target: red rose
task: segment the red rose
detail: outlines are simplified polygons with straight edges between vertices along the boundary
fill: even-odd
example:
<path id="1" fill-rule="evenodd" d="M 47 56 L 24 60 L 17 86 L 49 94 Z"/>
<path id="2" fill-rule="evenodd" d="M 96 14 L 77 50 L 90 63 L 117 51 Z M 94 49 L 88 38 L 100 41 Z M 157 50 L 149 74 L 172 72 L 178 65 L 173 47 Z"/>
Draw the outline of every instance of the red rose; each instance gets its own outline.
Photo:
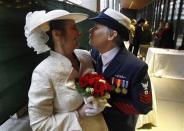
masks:
<path id="1" fill-rule="evenodd" d="M 88 79 L 87 81 L 86 77 L 81 77 L 79 80 L 79 86 L 80 84 L 81 88 L 84 88 L 85 90 L 86 86 L 88 86 Z"/>
<path id="2" fill-rule="evenodd" d="M 103 74 L 98 74 L 95 72 L 91 72 L 93 73 L 89 73 L 85 75 L 90 79 L 93 78 L 97 78 L 97 77 L 101 79 L 103 79 L 105 78 L 101 75 Z"/>
<path id="3" fill-rule="evenodd" d="M 105 83 L 100 82 L 96 82 L 94 85 L 94 94 L 98 95 L 99 96 L 105 95 L 103 94 L 105 93 L 104 90 L 103 84 Z"/>
<path id="4" fill-rule="evenodd" d="M 92 78 L 88 80 L 89 86 L 93 86 L 96 80 L 95 78 Z"/>
<path id="5" fill-rule="evenodd" d="M 107 83 L 103 83 L 105 84 L 103 85 L 106 91 L 112 91 L 112 90 L 111 86 Z"/>

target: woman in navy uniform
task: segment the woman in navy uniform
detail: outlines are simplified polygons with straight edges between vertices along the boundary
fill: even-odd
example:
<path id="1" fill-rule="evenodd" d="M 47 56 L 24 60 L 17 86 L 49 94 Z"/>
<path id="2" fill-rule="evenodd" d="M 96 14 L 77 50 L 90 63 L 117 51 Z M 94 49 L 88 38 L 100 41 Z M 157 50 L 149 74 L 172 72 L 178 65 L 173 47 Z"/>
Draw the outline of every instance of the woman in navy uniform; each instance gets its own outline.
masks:
<path id="1" fill-rule="evenodd" d="M 128 40 L 129 34 L 129 30 L 128 32 L 130 22 L 129 18 L 117 11 L 110 9 L 106 9 L 100 13 L 100 14 L 93 18 L 91 20 L 96 22 L 95 26 L 89 30 L 90 34 L 89 39 L 90 44 L 94 47 L 91 50 L 91 55 L 93 58 L 95 64 L 95 68 L 98 73 L 102 73 L 106 79 L 108 81 L 112 84 L 113 90 L 111 93 L 111 98 L 108 100 L 112 107 L 106 108 L 103 112 L 104 117 L 110 131 L 135 131 L 135 127 L 138 116 L 138 114 L 145 114 L 152 110 L 152 97 L 150 80 L 147 71 L 148 67 L 147 64 L 137 58 L 125 48 L 123 41 Z"/>

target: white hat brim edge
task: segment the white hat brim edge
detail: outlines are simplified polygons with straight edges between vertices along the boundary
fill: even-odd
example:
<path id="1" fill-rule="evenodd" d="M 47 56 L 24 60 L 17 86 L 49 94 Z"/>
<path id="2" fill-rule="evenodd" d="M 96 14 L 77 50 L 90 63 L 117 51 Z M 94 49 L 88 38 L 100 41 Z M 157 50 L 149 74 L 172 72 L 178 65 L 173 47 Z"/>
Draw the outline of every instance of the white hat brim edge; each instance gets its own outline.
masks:
<path id="1" fill-rule="evenodd" d="M 31 32 L 32 32 L 45 24 L 48 24 L 50 21 L 55 20 L 61 20 L 70 19 L 75 21 L 75 23 L 77 23 L 81 22 L 85 20 L 89 17 L 87 14 L 81 13 L 72 13 L 68 14 L 61 16 L 50 19 L 47 20 L 42 22 L 43 23 L 40 23 L 34 27 L 33 27 Z"/>

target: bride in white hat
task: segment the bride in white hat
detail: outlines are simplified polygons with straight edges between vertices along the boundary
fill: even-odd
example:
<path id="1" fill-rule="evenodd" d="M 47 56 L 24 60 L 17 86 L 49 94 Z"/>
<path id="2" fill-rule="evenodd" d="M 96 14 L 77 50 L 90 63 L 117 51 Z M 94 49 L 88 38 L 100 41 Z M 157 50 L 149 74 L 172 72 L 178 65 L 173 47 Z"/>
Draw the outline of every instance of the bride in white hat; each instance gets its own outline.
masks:
<path id="1" fill-rule="evenodd" d="M 75 79 L 81 76 L 88 70 L 93 70 L 92 61 L 90 56 L 88 52 L 84 50 L 76 49 L 79 45 L 78 41 L 80 34 L 77 28 L 75 23 L 80 22 L 84 20 L 88 17 L 86 14 L 78 13 L 70 13 L 64 10 L 54 10 L 47 13 L 45 11 L 41 11 L 29 12 L 26 17 L 25 34 L 27 41 L 27 45 L 39 54 L 50 50 L 50 55 L 37 66 L 33 72 L 31 84 L 30 89 L 28 94 L 29 100 L 28 108 L 30 120 L 30 124 L 33 130 L 42 131 L 100 131 L 106 131 L 107 129 L 106 124 L 103 117 L 100 113 L 105 107 L 97 107 L 94 109 L 92 105 L 88 104 L 83 104 L 83 99 L 81 95 L 75 90 Z M 89 100 L 89 102 L 93 100 Z"/>

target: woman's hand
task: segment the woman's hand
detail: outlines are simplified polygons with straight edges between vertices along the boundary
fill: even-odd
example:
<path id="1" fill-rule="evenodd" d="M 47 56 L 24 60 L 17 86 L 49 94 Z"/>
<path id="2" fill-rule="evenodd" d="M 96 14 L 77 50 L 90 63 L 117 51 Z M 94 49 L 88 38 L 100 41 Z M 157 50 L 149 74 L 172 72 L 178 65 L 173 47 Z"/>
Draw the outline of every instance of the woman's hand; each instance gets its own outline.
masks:
<path id="1" fill-rule="evenodd" d="M 82 116 L 94 116 L 102 112 L 104 109 L 107 102 L 107 100 L 105 99 L 100 98 L 96 98 L 92 96 L 85 98 L 85 104 L 80 107 L 78 111 L 79 115 Z"/>

